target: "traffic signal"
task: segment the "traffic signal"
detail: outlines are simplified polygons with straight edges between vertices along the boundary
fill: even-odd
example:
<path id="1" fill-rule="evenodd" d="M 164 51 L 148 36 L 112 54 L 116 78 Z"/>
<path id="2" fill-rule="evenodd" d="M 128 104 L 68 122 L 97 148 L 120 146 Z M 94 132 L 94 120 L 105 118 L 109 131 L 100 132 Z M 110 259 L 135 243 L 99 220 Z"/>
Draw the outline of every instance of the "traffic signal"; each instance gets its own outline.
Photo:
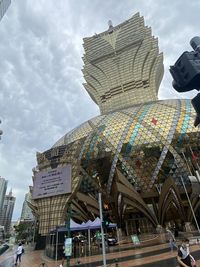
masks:
<path id="1" fill-rule="evenodd" d="M 187 52 L 187 51 L 182 54 L 178 59 L 174 65 L 175 66 L 170 66 L 170 72 L 173 78 L 174 79 L 172 84 L 175 90 L 179 92 L 186 92 L 194 89 L 199 90 L 200 90 L 200 37 L 194 37 L 190 42 L 191 45 L 194 50 L 195 51 Z M 192 104 L 197 114 L 196 120 L 195 120 L 194 124 L 195 128 L 200 122 L 200 94 L 199 94 L 193 99 L 192 100 Z"/>
<path id="2" fill-rule="evenodd" d="M 105 228 L 109 227 L 110 222 L 111 224 L 110 216 L 108 212 L 109 211 L 103 211 L 103 217 L 102 226 Z"/>

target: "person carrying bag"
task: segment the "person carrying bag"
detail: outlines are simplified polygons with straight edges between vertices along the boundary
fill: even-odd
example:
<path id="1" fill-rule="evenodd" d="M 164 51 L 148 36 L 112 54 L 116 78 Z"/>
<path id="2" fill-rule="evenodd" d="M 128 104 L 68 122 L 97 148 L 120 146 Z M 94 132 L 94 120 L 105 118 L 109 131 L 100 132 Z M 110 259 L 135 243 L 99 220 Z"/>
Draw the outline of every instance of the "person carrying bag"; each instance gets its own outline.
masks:
<path id="1" fill-rule="evenodd" d="M 182 267 L 196 267 L 196 263 L 194 258 L 193 258 L 191 254 L 190 256 L 189 247 L 189 240 L 185 239 L 185 241 L 184 239 L 182 243 L 178 248 L 178 252 L 177 259 L 178 263 L 179 261 L 180 267 L 184 266 Z"/>

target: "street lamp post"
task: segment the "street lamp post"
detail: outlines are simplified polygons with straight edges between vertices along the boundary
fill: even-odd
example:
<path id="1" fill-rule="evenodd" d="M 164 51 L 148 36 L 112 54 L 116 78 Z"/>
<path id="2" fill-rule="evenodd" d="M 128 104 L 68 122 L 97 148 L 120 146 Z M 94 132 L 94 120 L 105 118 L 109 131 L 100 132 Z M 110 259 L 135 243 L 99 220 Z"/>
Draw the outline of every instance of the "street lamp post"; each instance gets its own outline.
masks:
<path id="1" fill-rule="evenodd" d="M 102 246 L 103 262 L 103 266 L 106 267 L 106 259 L 105 244 L 104 231 L 102 223 L 103 223 L 102 205 L 102 188 L 98 174 L 98 172 L 95 172 L 92 177 L 96 179 L 98 183 L 100 190 L 99 194 L 98 195 L 99 209 L 101 225 L 101 232 Z"/>

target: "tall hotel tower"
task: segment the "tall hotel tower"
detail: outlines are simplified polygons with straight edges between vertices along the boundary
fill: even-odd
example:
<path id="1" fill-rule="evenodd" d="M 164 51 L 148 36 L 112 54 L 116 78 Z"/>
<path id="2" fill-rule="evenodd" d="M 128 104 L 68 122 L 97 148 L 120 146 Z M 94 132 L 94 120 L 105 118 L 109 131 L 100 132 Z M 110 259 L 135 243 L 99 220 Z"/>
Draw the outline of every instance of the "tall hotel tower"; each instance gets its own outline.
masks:
<path id="1" fill-rule="evenodd" d="M 28 202 L 32 201 L 31 200 L 31 196 L 30 192 L 25 195 L 25 200 L 24 200 L 22 209 L 21 216 L 20 220 L 30 221 L 34 220 L 34 218 L 31 210 L 29 206 L 28 207 Z"/>
<path id="2" fill-rule="evenodd" d="M 1 214 L 3 206 L 5 196 L 6 192 L 7 186 L 8 181 L 1 177 L 0 178 L 0 214 Z"/>
<path id="3" fill-rule="evenodd" d="M 12 191 L 10 191 L 8 195 L 5 196 L 3 207 L 2 213 L 0 217 L 0 223 L 5 229 L 5 233 L 8 234 L 9 234 L 11 223 L 14 207 L 16 198 L 12 195 Z"/>

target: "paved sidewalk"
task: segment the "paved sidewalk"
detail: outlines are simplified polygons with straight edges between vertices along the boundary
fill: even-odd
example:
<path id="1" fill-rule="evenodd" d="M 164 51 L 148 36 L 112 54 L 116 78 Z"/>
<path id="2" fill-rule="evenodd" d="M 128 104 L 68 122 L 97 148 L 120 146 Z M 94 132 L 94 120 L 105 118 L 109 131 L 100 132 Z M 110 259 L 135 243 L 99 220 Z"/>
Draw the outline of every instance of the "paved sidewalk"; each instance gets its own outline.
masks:
<path id="1" fill-rule="evenodd" d="M 56 262 L 50 259 L 44 255 L 44 251 L 43 250 L 35 251 L 29 246 L 24 246 L 25 252 L 22 256 L 22 260 L 20 265 L 18 266 L 23 267 L 39 267 L 40 264 L 44 262 L 45 263 L 46 263 L 48 267 L 59 267 L 61 261 Z M 11 267 L 14 265 L 15 261 L 15 255 L 16 247 L 12 248 L 14 249 L 11 249 L 2 255 L 0 257 L 0 267 Z"/>
<path id="2" fill-rule="evenodd" d="M 131 267 L 135 266 L 148 267 L 174 267 L 178 266 L 176 260 L 177 251 L 171 252 L 169 249 L 168 244 L 161 244 L 161 245 L 145 247 L 146 248 L 134 248 L 126 250 L 123 247 L 123 251 L 114 252 L 106 255 L 107 263 L 110 267 L 115 267 L 116 265 L 115 261 L 117 258 L 119 267 Z M 25 252 L 22 257 L 22 262 L 20 267 L 39 267 L 42 262 L 46 263 L 47 267 L 59 267 L 61 261 L 56 262 L 46 257 L 43 250 L 35 251 L 30 247 L 25 246 Z M 95 255 L 97 256 L 83 257 L 78 258 L 81 264 L 77 265 L 77 259 L 71 259 L 70 266 L 89 267 L 102 266 L 102 255 Z M 14 263 L 15 253 L 15 248 L 14 248 L 0 256 L 0 267 L 12 267 Z M 200 266 L 200 245 L 195 245 L 191 247 L 191 252 L 197 260 L 197 267 Z M 66 267 L 66 261 L 64 265 Z"/>

